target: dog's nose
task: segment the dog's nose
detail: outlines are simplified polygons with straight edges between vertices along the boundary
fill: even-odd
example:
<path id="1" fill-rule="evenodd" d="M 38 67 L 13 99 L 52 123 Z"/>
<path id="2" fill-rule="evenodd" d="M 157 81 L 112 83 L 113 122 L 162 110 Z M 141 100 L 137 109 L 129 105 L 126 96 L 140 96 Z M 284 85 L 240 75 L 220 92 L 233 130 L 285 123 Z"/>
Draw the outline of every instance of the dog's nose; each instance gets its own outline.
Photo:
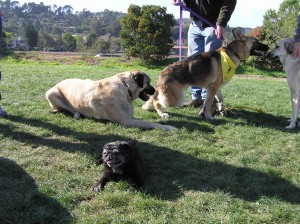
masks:
<path id="1" fill-rule="evenodd" d="M 268 52 L 263 52 L 262 55 L 263 57 L 267 57 L 268 56 Z"/>
<path id="2" fill-rule="evenodd" d="M 270 59 L 273 58 L 273 55 L 271 50 L 270 52 L 266 53 L 265 57 L 270 58 Z"/>

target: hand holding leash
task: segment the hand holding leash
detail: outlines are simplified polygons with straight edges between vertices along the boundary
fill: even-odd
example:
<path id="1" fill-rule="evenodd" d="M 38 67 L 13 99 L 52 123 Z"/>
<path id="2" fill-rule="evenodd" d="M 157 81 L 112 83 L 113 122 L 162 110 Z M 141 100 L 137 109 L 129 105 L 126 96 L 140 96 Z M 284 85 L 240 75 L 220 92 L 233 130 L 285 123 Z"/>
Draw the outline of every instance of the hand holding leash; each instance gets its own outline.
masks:
<path id="1" fill-rule="evenodd" d="M 215 31 L 215 33 L 218 39 L 224 39 L 225 29 L 225 28 L 219 25 L 217 25 Z"/>
<path id="2" fill-rule="evenodd" d="M 292 56 L 295 58 L 299 57 L 300 59 L 300 42 L 296 42 L 295 44 L 294 42 L 294 48 Z"/>
<path id="3" fill-rule="evenodd" d="M 172 4 L 177 6 L 181 4 L 181 0 L 171 0 Z"/>

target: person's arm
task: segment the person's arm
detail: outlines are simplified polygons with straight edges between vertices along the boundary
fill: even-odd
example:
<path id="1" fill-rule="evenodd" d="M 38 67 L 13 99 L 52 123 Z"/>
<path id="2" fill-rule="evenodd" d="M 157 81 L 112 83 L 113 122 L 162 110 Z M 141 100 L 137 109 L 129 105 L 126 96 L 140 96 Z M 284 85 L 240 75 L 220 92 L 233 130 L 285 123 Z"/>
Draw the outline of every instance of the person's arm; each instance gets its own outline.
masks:
<path id="1" fill-rule="evenodd" d="M 2 19 L 3 13 L 4 12 L 0 11 L 0 51 L 2 48 Z"/>
<path id="2" fill-rule="evenodd" d="M 220 10 L 218 18 L 216 24 L 217 28 L 216 28 L 215 32 L 218 38 L 224 38 L 225 28 L 227 25 L 228 21 L 229 21 L 234 10 L 236 5 L 237 0 L 223 0 L 223 4 Z"/>
<path id="3" fill-rule="evenodd" d="M 300 57 L 300 15 L 298 15 L 298 23 L 295 31 L 294 42 L 294 46 L 293 57 Z"/>

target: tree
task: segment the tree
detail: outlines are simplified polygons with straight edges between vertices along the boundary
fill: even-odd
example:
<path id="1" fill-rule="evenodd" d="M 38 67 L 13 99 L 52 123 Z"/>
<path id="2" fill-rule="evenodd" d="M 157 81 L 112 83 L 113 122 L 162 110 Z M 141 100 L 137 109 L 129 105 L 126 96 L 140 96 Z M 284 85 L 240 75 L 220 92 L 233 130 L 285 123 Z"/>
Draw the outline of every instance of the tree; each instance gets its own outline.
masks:
<path id="1" fill-rule="evenodd" d="M 275 43 L 279 40 L 286 37 L 293 37 L 297 22 L 298 15 L 300 10 L 300 5 L 299 0 L 284 0 L 281 4 L 277 13 L 275 10 L 268 10 L 264 16 L 263 26 L 262 29 L 265 34 L 266 37 L 271 44 Z"/>
<path id="2" fill-rule="evenodd" d="M 6 48 L 10 45 L 8 44 L 11 43 L 12 37 L 12 33 L 4 32 L 2 32 L 2 36 L 0 37 L 2 42 L 2 46 L 1 44 L 2 49 L 8 49 Z"/>
<path id="3" fill-rule="evenodd" d="M 91 48 L 93 44 L 94 44 L 97 39 L 97 37 L 96 33 L 92 33 L 94 32 L 90 33 L 89 34 L 87 37 L 86 46 L 89 48 Z"/>
<path id="4" fill-rule="evenodd" d="M 277 12 L 275 10 L 271 9 L 266 12 L 264 16 L 263 26 L 253 31 L 252 35 L 257 37 L 259 40 L 264 41 L 272 49 L 278 41 L 283 38 L 290 37 L 294 37 L 295 29 L 297 24 L 297 20 L 300 9 L 300 5 L 299 0 L 284 0 L 281 4 Z M 256 57 L 249 60 L 252 65 L 263 68 L 279 70 L 282 70 L 282 64 L 278 61 L 265 58 Z"/>
<path id="5" fill-rule="evenodd" d="M 110 42 L 110 47 L 109 49 L 110 53 L 117 53 L 121 51 L 122 51 L 122 47 L 121 42 L 119 38 L 112 38 Z"/>
<path id="6" fill-rule="evenodd" d="M 131 5 L 128 9 L 128 14 L 121 19 L 121 23 L 122 27 L 120 35 L 123 44 L 126 50 L 128 56 L 137 56 L 146 64 L 152 64 L 160 61 L 164 58 L 169 55 L 170 51 L 173 47 L 172 32 L 171 28 L 174 26 L 175 22 L 173 15 L 166 13 L 166 9 L 159 6 L 153 6 L 151 5 L 140 7 L 136 5 Z"/>
<path id="7" fill-rule="evenodd" d="M 40 32 L 39 35 L 38 45 L 40 49 L 47 50 L 54 50 L 56 45 L 55 41 L 48 33 Z"/>
<path id="8" fill-rule="evenodd" d="M 38 42 L 38 32 L 37 32 L 32 24 L 30 24 L 25 27 L 25 40 L 29 49 L 32 49 L 37 46 Z"/>
<path id="9" fill-rule="evenodd" d="M 76 49 L 76 38 L 70 33 L 64 33 L 63 38 L 64 43 L 69 51 L 75 51 Z"/>
<path id="10" fill-rule="evenodd" d="M 83 52 L 86 51 L 86 45 L 84 37 L 80 35 L 77 35 L 75 36 L 76 40 L 76 47 L 77 51 Z"/>

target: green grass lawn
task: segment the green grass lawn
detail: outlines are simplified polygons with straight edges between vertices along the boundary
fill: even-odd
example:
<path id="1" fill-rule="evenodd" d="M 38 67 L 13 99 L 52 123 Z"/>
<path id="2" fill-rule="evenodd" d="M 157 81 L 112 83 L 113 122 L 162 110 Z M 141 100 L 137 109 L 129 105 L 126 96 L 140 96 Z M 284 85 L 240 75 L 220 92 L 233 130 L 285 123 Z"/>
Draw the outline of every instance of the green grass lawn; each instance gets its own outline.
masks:
<path id="1" fill-rule="evenodd" d="M 139 69 L 145 71 L 152 79 L 154 85 L 162 66 L 147 68 L 137 63 L 111 59 L 101 61 L 95 65 L 87 65 L 83 62 L 67 65 L 59 63 L 41 63 L 11 60 L 1 60 L 2 79 L 0 86 L 2 97 L 0 104 L 9 114 L 8 118 L 0 120 L 0 223 L 152 223 L 300 223 L 300 128 L 290 131 L 284 129 L 291 114 L 289 91 L 285 79 L 267 77 L 268 72 L 256 70 L 257 75 L 261 72 L 265 76 L 249 77 L 243 75 L 234 77 L 232 81 L 222 88 L 226 106 L 230 109 L 227 117 L 218 116 L 218 120 L 211 123 L 202 118 L 197 117 L 198 109 L 185 108 L 179 109 L 166 109 L 173 116 L 167 120 L 158 117 L 156 113 L 141 110 L 142 101 L 138 100 L 134 102 L 135 118 L 177 126 L 180 130 L 167 132 L 158 129 L 143 131 L 136 128 L 128 128 L 112 123 L 104 123 L 91 119 L 76 120 L 71 116 L 62 113 L 52 114 L 44 95 L 47 90 L 58 82 L 67 78 L 100 79 L 127 70 Z M 136 140 L 146 165 L 146 182 L 143 190 L 136 190 L 127 182 L 109 183 L 101 193 L 92 192 L 92 188 L 102 174 L 103 166 L 96 166 L 95 162 L 105 143 L 118 140 Z M 248 75 L 249 69 L 242 66 L 239 71 Z"/>

